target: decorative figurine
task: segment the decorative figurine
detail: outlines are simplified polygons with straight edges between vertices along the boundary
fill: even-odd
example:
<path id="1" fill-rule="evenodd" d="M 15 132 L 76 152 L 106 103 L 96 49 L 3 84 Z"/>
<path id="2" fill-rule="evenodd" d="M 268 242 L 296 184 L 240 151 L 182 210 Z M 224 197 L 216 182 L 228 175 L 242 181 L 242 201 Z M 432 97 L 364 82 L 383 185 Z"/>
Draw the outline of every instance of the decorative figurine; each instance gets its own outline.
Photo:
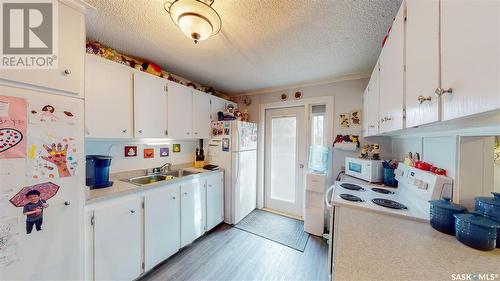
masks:
<path id="1" fill-rule="evenodd" d="M 372 144 L 371 147 L 371 154 L 372 156 L 370 157 L 374 160 L 379 160 L 380 158 L 380 148 L 379 144 Z"/>
<path id="2" fill-rule="evenodd" d="M 368 158 L 369 148 L 370 150 L 370 145 L 368 144 L 364 144 L 362 148 L 361 147 L 361 151 L 360 158 Z"/>

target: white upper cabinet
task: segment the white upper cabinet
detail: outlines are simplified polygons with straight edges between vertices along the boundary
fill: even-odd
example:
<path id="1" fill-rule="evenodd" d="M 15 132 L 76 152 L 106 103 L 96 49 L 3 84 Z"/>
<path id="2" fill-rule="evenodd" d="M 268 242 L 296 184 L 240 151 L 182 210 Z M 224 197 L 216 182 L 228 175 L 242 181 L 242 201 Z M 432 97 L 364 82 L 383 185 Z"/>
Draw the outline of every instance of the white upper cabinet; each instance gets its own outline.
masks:
<path id="1" fill-rule="evenodd" d="M 380 133 L 388 132 L 396 130 L 403 129 L 404 86 L 404 5 L 402 5 L 395 18 L 389 36 L 380 56 L 380 103 L 379 107 L 380 127 Z"/>
<path id="2" fill-rule="evenodd" d="M 211 102 L 210 95 L 193 89 L 193 138 L 206 139 L 210 137 L 211 108 L 210 103 Z"/>
<path id="3" fill-rule="evenodd" d="M 379 133 L 379 64 L 378 61 L 373 71 L 369 82 L 364 94 L 363 100 L 364 104 L 364 120 L 365 120 L 363 124 L 364 136 L 371 136 L 375 135 Z"/>
<path id="4" fill-rule="evenodd" d="M 129 67 L 115 63 L 93 55 L 86 55 L 85 60 L 85 106 L 86 112 L 85 117 L 86 137 L 99 138 L 133 138 L 133 86 L 132 73 Z"/>
<path id="5" fill-rule="evenodd" d="M 192 138 L 193 114 L 193 99 L 192 88 L 173 82 L 168 82 L 168 138 L 175 139 L 188 139 Z"/>
<path id="6" fill-rule="evenodd" d="M 406 127 L 413 127 L 438 121 L 440 108 L 439 98 L 435 95 L 435 91 L 439 84 L 439 0 L 422 1 L 418 0 L 407 0 L 406 42 Z"/>
<path id="7" fill-rule="evenodd" d="M 446 120 L 492 110 L 500 107 L 500 1 L 441 1 L 441 62 L 442 76 L 441 87 L 445 90 L 452 89 L 451 93 L 447 92 L 442 94 L 443 120 Z"/>
<path id="8" fill-rule="evenodd" d="M 83 97 L 84 54 L 85 52 L 85 24 L 84 15 L 80 12 L 68 6 L 61 2 L 58 2 L 59 29 L 58 42 L 59 40 L 58 53 L 58 68 L 54 69 L 42 69 L 10 70 L 2 69 L 0 72 L 0 78 L 56 90 L 61 91 L 72 96 L 76 96 Z"/>
<path id="9" fill-rule="evenodd" d="M 221 98 L 215 96 L 211 96 L 211 117 L 212 121 L 218 121 L 218 117 L 217 113 L 219 112 L 223 112 L 225 111 L 226 103 L 227 101 Z"/>
<path id="10" fill-rule="evenodd" d="M 168 80 L 149 74 L 138 71 L 134 73 L 134 119 L 135 137 L 140 138 L 167 138 L 167 86 Z"/>
<path id="11" fill-rule="evenodd" d="M 144 253 L 145 271 L 149 270 L 178 251 L 180 247 L 180 188 L 178 184 L 147 192 L 144 197 Z"/>

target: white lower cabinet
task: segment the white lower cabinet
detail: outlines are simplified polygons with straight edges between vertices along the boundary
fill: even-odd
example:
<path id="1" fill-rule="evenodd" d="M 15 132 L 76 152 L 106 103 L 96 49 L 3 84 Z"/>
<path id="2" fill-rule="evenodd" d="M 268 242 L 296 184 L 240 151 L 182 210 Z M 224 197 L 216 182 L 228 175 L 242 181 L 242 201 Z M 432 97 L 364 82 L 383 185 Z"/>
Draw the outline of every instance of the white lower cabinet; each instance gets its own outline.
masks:
<path id="1" fill-rule="evenodd" d="M 203 186 L 202 182 L 199 178 L 188 181 L 182 183 L 180 188 L 181 192 L 181 248 L 193 242 L 197 238 L 204 234 L 206 227 L 206 198 L 205 189 Z"/>
<path id="2" fill-rule="evenodd" d="M 212 175 L 206 177 L 206 185 L 205 183 L 206 191 L 206 225 L 207 231 L 210 230 L 222 222 L 224 218 L 224 213 L 223 206 L 224 208 L 223 195 L 223 172 L 218 174 Z"/>
<path id="3" fill-rule="evenodd" d="M 145 271 L 149 270 L 178 251 L 180 247 L 180 186 L 176 184 L 174 185 L 147 192 L 144 197 L 144 255 Z"/>
<path id="4" fill-rule="evenodd" d="M 223 221 L 223 173 L 219 172 L 156 187 L 124 197 L 97 203 L 87 207 L 85 218 L 85 280 L 134 280 L 142 274 L 150 270 L 201 236 L 207 231 Z"/>
<path id="5" fill-rule="evenodd" d="M 132 280 L 138 277 L 142 271 L 141 265 L 142 261 L 142 227 L 141 200 L 138 196 L 130 199 L 122 201 L 100 208 L 94 210 L 94 276 L 95 280 Z"/>

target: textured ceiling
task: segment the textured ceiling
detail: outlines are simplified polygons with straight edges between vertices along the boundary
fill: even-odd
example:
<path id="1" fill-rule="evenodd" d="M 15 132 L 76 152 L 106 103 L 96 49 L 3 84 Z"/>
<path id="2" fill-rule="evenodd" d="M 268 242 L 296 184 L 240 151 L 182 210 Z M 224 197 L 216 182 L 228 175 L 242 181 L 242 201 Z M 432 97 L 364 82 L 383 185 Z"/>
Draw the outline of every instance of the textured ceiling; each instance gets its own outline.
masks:
<path id="1" fill-rule="evenodd" d="M 222 31 L 217 35 L 196 45 L 175 26 L 163 8 L 163 0 L 87 0 L 98 10 L 88 15 L 86 21 L 87 37 L 101 42 L 128 54 L 152 60 L 166 70 L 203 84 L 212 86 L 223 92 L 234 94 L 315 81 L 327 80 L 350 75 L 364 75 L 371 71 L 380 51 L 380 43 L 387 29 L 401 4 L 401 0 L 253 0 L 216 0 L 213 6 L 218 12 L 222 20 Z"/>

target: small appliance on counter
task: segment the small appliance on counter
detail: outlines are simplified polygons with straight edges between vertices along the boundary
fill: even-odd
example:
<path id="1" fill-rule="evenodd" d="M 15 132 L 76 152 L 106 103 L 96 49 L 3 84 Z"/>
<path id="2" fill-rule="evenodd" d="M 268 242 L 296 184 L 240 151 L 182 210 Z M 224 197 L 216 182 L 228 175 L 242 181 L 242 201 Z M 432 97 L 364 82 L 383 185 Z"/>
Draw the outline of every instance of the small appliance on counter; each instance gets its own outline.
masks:
<path id="1" fill-rule="evenodd" d="M 90 189 L 106 188 L 107 187 L 112 186 L 113 182 L 109 180 L 109 170 L 112 158 L 111 156 L 97 155 L 86 155 L 86 185 L 90 187 Z"/>
<path id="2" fill-rule="evenodd" d="M 366 181 L 375 183 L 383 181 L 383 160 L 374 160 L 366 159 L 351 157 L 345 157 L 345 173 L 350 176 L 361 179 Z"/>

